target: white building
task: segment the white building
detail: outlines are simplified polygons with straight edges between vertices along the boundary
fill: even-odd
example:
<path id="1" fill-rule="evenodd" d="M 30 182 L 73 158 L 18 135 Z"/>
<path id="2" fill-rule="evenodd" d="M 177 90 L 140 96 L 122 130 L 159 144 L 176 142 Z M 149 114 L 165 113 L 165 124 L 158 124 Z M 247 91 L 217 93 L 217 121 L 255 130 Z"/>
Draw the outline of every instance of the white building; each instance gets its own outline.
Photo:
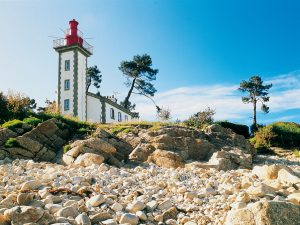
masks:
<path id="1" fill-rule="evenodd" d="M 75 19 L 69 22 L 70 27 L 66 33 L 65 38 L 54 40 L 54 49 L 59 53 L 58 68 L 58 104 L 62 114 L 78 117 L 80 120 L 103 123 L 109 123 L 125 121 L 131 121 L 134 114 L 117 103 L 117 100 L 113 97 L 107 97 L 101 96 L 88 92 L 86 87 L 86 82 L 87 58 L 91 56 L 93 52 L 93 47 L 84 40 L 81 32 L 77 29 L 78 23 Z"/>

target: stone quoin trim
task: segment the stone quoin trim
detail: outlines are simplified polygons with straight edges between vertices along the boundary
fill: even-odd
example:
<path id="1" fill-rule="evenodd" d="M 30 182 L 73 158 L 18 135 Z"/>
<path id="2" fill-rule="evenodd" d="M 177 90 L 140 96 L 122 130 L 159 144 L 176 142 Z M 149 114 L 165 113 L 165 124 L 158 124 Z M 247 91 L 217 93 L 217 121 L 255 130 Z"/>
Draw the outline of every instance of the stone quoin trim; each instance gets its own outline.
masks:
<path id="1" fill-rule="evenodd" d="M 58 68 L 58 99 L 57 104 L 60 111 L 61 109 L 61 101 L 60 103 L 61 97 L 61 53 L 59 53 Z"/>
<path id="2" fill-rule="evenodd" d="M 74 73 L 73 90 L 73 114 L 75 117 L 78 116 L 78 52 L 75 48 L 74 53 L 74 62 L 73 69 Z"/>

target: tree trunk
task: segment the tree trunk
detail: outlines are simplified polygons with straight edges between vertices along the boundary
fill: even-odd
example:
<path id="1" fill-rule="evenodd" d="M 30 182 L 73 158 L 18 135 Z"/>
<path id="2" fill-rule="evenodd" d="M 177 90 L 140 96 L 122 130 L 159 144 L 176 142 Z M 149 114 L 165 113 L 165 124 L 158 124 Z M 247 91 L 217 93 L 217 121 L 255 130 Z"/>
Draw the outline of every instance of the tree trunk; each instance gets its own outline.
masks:
<path id="1" fill-rule="evenodd" d="M 132 82 L 131 88 L 130 88 L 128 93 L 124 101 L 124 106 L 127 110 L 128 109 L 129 101 L 129 99 L 132 93 L 136 79 L 135 77 Z"/>
<path id="2" fill-rule="evenodd" d="M 253 105 L 254 103 L 253 114 L 253 124 L 255 128 L 257 127 L 257 123 L 256 112 L 257 108 L 256 110 L 257 104 L 257 100 L 254 100 Z"/>

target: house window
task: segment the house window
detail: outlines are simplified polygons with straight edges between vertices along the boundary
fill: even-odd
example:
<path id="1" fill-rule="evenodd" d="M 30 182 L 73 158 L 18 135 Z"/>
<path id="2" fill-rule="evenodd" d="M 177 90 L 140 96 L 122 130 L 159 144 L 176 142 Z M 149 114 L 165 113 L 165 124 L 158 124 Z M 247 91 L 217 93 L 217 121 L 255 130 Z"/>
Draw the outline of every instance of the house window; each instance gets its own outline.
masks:
<path id="1" fill-rule="evenodd" d="M 66 90 L 70 90 L 70 80 L 68 79 L 64 81 L 64 89 Z"/>
<path id="2" fill-rule="evenodd" d="M 124 117 L 126 122 L 127 120 L 128 122 L 128 116 L 126 114 Z"/>
<path id="3" fill-rule="evenodd" d="M 110 110 L 110 115 L 111 119 L 115 119 L 114 110 L 112 107 Z"/>
<path id="4" fill-rule="evenodd" d="M 121 122 L 122 121 L 122 117 L 121 112 L 118 112 L 118 122 Z"/>
<path id="5" fill-rule="evenodd" d="M 70 71 L 70 60 L 65 60 L 65 71 Z"/>
<path id="6" fill-rule="evenodd" d="M 69 109 L 69 99 L 65 99 L 64 102 L 64 111 L 68 111 Z"/>

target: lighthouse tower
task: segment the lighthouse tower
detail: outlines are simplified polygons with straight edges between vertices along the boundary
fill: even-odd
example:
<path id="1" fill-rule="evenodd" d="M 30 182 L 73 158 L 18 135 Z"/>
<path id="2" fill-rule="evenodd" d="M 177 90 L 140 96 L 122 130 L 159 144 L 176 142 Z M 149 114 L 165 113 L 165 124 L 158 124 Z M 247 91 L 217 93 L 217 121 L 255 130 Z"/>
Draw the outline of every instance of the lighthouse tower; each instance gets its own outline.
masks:
<path id="1" fill-rule="evenodd" d="M 83 34 L 78 28 L 78 22 L 74 19 L 69 22 L 69 29 L 66 30 L 65 34 L 65 38 L 59 39 L 53 41 L 54 48 L 59 55 L 58 66 L 58 98 L 57 100 L 60 111 L 63 114 L 72 116 L 77 117 L 81 120 L 87 120 L 87 89 L 86 80 L 87 58 L 92 55 L 93 47 L 86 42 L 83 38 Z"/>

